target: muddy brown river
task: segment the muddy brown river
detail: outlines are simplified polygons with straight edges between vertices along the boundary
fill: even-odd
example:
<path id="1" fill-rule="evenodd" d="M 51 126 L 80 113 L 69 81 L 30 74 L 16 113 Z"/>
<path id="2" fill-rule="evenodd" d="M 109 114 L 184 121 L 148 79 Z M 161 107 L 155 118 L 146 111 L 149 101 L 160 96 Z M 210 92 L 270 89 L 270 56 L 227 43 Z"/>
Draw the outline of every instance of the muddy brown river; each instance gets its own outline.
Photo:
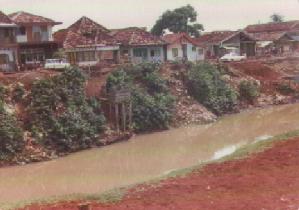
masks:
<path id="1" fill-rule="evenodd" d="M 4 204 L 20 202 L 26 200 L 41 199 L 53 196 L 61 196 L 69 194 L 89 194 L 100 193 L 118 187 L 145 181 L 167 174 L 174 170 L 192 166 L 208 160 L 220 158 L 236 150 L 239 146 L 266 139 L 272 136 L 299 129 L 299 104 L 279 106 L 264 109 L 253 110 L 225 117 L 212 124 L 192 126 L 152 134 L 137 136 L 131 139 L 127 142 L 120 143 L 98 149 L 94 149 L 73 154 L 63 158 L 47 162 L 4 168 L 0 169 L 0 207 Z"/>

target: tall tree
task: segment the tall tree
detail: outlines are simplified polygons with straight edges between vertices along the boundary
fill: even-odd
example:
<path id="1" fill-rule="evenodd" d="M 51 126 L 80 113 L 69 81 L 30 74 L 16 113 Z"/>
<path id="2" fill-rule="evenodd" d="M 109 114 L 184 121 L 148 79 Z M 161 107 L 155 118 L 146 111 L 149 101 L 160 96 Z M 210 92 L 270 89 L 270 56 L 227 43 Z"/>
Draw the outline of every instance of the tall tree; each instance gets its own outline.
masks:
<path id="1" fill-rule="evenodd" d="M 182 32 L 186 32 L 192 36 L 196 36 L 197 38 L 200 34 L 200 31 L 203 31 L 204 29 L 202 24 L 196 23 L 197 19 L 197 15 L 198 15 L 196 11 L 191 5 L 187 5 L 173 10 L 168 10 L 162 14 L 162 16 L 157 20 L 155 24 L 151 30 L 152 34 L 160 36 L 161 35 L 163 35 L 166 29 L 174 33 Z"/>
<path id="2" fill-rule="evenodd" d="M 284 17 L 281 15 L 277 13 L 274 13 L 274 14 L 270 16 L 271 22 L 278 23 L 279 23 L 284 21 Z"/>

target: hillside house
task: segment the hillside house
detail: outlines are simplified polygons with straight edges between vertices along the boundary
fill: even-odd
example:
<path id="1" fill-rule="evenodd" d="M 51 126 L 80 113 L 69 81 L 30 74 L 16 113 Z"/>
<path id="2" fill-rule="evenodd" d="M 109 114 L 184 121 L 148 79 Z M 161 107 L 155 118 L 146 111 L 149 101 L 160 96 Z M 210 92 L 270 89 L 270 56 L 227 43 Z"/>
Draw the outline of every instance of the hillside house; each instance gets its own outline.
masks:
<path id="1" fill-rule="evenodd" d="M 294 33 L 299 32 L 299 21 L 289 21 L 287 22 L 262 24 L 250 25 L 245 28 L 245 31 L 257 39 L 257 47 L 258 55 L 274 54 L 280 55 L 293 53 L 297 48 L 299 42 L 296 39 Z"/>
<path id="2" fill-rule="evenodd" d="M 231 52 L 235 52 L 236 54 L 249 56 L 255 56 L 255 49 L 256 43 L 255 39 L 246 33 L 242 31 L 216 31 L 208 33 L 202 35 L 198 38 L 194 38 L 195 42 L 204 49 L 205 58 L 210 59 L 220 58 L 225 54 Z"/>
<path id="3" fill-rule="evenodd" d="M 83 67 L 101 65 L 99 64 L 104 64 L 119 63 L 119 44 L 115 41 L 111 35 L 109 35 L 110 31 L 101 25 L 90 19 L 84 16 L 77 21 L 66 29 L 61 30 L 54 34 L 55 39 L 64 49 L 67 55 L 68 60 L 71 64 L 76 65 Z"/>
<path id="4" fill-rule="evenodd" d="M 204 53 L 203 48 L 197 45 L 197 44 L 188 34 L 184 33 L 178 33 L 176 34 L 168 34 L 162 37 L 163 40 L 168 44 L 167 47 L 167 60 L 171 61 L 180 60 L 186 60 L 194 62 L 195 61 L 204 60 Z"/>
<path id="5" fill-rule="evenodd" d="M 17 58 L 18 60 L 17 50 L 16 35 L 17 25 L 12 22 L 7 15 L 0 11 L 0 71 L 10 72 L 13 71 L 17 70 Z"/>
<path id="6" fill-rule="evenodd" d="M 119 29 L 115 29 L 110 33 L 116 41 L 120 43 L 120 54 L 122 59 L 128 58 L 132 63 L 149 62 L 164 62 L 166 58 L 165 51 L 167 43 L 162 40 L 161 38 L 153 35 L 142 28 L 131 27 L 129 28 Z"/>
<path id="7" fill-rule="evenodd" d="M 9 17 L 18 27 L 16 38 L 18 44 L 19 52 L 19 62 L 22 67 L 27 68 L 34 67 L 44 64 L 45 59 L 52 58 L 53 54 L 57 49 L 57 44 L 54 42 L 52 34 L 53 27 L 56 25 L 62 24 L 51 19 L 36 15 L 21 11 L 9 15 Z"/>

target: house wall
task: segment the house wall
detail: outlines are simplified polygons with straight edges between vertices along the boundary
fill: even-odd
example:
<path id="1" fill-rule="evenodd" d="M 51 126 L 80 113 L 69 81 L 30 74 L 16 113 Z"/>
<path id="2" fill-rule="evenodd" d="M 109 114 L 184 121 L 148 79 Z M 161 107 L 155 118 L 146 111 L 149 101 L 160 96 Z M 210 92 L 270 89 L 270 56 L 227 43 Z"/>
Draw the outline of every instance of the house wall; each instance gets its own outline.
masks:
<path id="1" fill-rule="evenodd" d="M 106 46 L 108 47 L 94 48 L 83 48 L 79 50 L 78 49 L 74 51 L 68 52 L 67 53 L 68 60 L 71 64 L 75 64 L 81 67 L 96 66 L 97 64 L 104 63 L 118 63 L 119 59 L 119 50 L 118 46 Z"/>
<path id="2" fill-rule="evenodd" d="M 167 46 L 167 60 L 171 61 L 175 61 L 176 60 L 181 59 L 183 58 L 183 54 L 182 45 L 178 43 L 174 43 L 176 44 L 171 44 Z M 176 57 L 173 56 L 173 49 L 178 49 L 178 56 Z"/>
<path id="3" fill-rule="evenodd" d="M 142 47 L 129 47 L 121 48 L 121 52 L 123 52 L 124 49 L 127 49 L 129 52 L 129 56 L 131 60 L 131 62 L 135 63 L 148 62 L 164 62 L 165 60 L 163 46 L 146 46 Z M 141 57 L 142 56 L 136 56 L 134 52 L 136 50 L 140 50 L 144 51 L 145 55 Z M 154 56 L 152 56 L 152 51 L 155 51 Z"/>
<path id="4" fill-rule="evenodd" d="M 8 60 L 7 62 L 3 62 L 3 64 L 1 60 L 0 67 L 0 71 L 10 72 L 13 71 L 17 70 L 17 64 L 16 60 L 17 53 L 17 49 L 13 48 L 0 48 L 0 55 L 4 55 L 7 56 Z"/>
<path id="5" fill-rule="evenodd" d="M 16 42 L 15 33 L 15 29 L 13 28 L 0 28 L 0 45 L 7 44 L 15 44 Z"/>
<path id="6" fill-rule="evenodd" d="M 167 46 L 167 60 L 172 61 L 183 59 L 183 49 L 181 44 L 177 43 L 173 44 L 171 44 Z M 199 54 L 199 51 L 201 51 L 204 49 L 197 47 L 195 47 L 195 51 L 193 51 L 193 46 L 191 43 L 187 43 L 187 57 L 188 61 L 193 61 L 191 62 L 202 60 L 204 60 L 204 54 Z M 176 57 L 173 56 L 173 50 L 174 48 L 178 49 L 178 56 Z"/>
<path id="7" fill-rule="evenodd" d="M 33 42 L 54 41 L 53 40 L 52 30 L 53 26 L 49 25 L 39 26 L 41 25 L 35 25 L 31 26 L 26 26 L 26 34 L 22 35 L 23 34 L 18 33 L 16 37 L 18 43 Z M 35 33 L 39 33 L 39 36 L 36 36 Z"/>

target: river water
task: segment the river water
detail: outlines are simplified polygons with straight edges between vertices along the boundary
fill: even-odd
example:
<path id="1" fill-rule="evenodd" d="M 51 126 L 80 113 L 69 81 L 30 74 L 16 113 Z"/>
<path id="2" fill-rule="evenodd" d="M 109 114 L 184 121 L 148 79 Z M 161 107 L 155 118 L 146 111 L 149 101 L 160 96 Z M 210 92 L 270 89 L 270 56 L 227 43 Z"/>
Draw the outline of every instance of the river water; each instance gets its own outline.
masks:
<path id="1" fill-rule="evenodd" d="M 0 204 L 20 202 L 24 200 L 41 199 L 53 196 L 60 196 L 70 194 L 87 194 L 100 193 L 118 187 L 149 180 L 159 176 L 164 175 L 174 170 L 189 167 L 210 160 L 220 158 L 236 150 L 239 146 L 266 139 L 276 135 L 299 129 L 299 104 L 287 105 L 253 110 L 225 117 L 214 123 L 206 125 L 200 125 L 185 127 L 157 133 L 137 136 L 125 142 L 77 153 L 52 161 L 27 165 L 4 168 L 0 169 Z"/>

